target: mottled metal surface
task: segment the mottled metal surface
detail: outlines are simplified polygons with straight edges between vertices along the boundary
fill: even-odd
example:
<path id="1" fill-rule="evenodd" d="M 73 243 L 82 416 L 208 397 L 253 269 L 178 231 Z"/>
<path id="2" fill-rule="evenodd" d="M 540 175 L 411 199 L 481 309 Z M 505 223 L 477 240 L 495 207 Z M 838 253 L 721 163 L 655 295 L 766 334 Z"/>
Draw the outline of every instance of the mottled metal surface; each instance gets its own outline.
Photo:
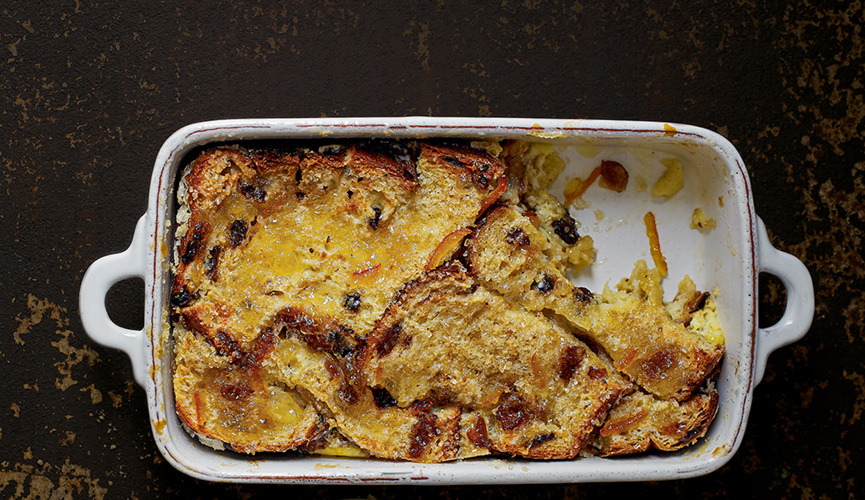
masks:
<path id="1" fill-rule="evenodd" d="M 113 5 L 76 0 L 65 2 L 11 2 L 0 6 L 0 137 L 0 180 L 4 193 L 0 229 L 3 236 L 0 303 L 0 496 L 16 498 L 266 497 L 274 493 L 317 498 L 474 497 L 606 498 L 637 494 L 756 498 L 862 498 L 865 431 L 865 266 L 863 260 L 865 145 L 865 52 L 863 3 L 704 2 L 584 2 L 499 1 L 480 7 L 461 2 L 291 2 L 277 8 L 253 2 Z M 205 484 L 177 473 L 159 456 L 151 436 L 142 389 L 134 385 L 126 355 L 91 343 L 83 331 L 77 312 L 78 284 L 87 266 L 100 256 L 122 250 L 129 243 L 136 220 L 144 211 L 152 163 L 162 142 L 180 126 L 207 119 L 244 117 L 399 116 L 407 114 L 637 119 L 689 123 L 719 131 L 737 145 L 751 174 L 756 207 L 776 246 L 801 258 L 813 273 L 818 309 L 811 332 L 802 340 L 771 355 L 764 380 L 757 388 L 743 447 L 725 468 L 706 477 L 661 483 L 437 488 L 407 487 L 278 487 Z M 109 313 L 122 326 L 141 327 L 143 295 L 139 281 L 118 284 L 108 300 Z M 772 324 L 783 313 L 784 293 L 777 280 L 761 283 L 761 325 Z"/>

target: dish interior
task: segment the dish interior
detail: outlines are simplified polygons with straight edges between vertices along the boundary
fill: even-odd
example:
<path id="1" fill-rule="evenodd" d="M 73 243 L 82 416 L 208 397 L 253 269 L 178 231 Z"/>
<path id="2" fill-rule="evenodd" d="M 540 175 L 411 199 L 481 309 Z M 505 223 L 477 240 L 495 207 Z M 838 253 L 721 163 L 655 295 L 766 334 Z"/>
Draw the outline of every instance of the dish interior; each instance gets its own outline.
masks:
<path id="1" fill-rule="evenodd" d="M 629 275 L 636 261 L 643 258 L 652 267 L 652 258 L 643 217 L 650 210 L 656 217 L 661 249 L 670 270 L 663 283 L 666 301 L 672 298 L 683 275 L 688 274 L 700 290 L 716 291 L 719 318 L 726 336 L 726 353 L 717 385 L 721 400 L 718 413 L 705 438 L 690 448 L 672 454 L 552 462 L 491 458 L 431 465 L 393 462 L 373 459 L 343 459 L 293 454 L 260 454 L 251 456 L 215 451 L 194 440 L 183 430 L 175 414 L 171 380 L 172 350 L 164 300 L 169 294 L 176 188 L 181 170 L 206 143 L 209 148 L 219 143 L 239 143 L 250 148 L 263 145 L 250 134 L 242 137 L 223 135 L 178 147 L 154 172 L 155 193 L 159 207 L 156 240 L 161 242 L 154 261 L 163 276 L 155 276 L 152 310 L 152 387 L 148 388 L 155 438 L 166 457 L 186 473 L 211 480 L 304 482 L 405 481 L 465 483 L 545 482 L 655 479 L 698 475 L 719 467 L 739 444 L 748 409 L 754 324 L 754 280 L 751 206 L 747 176 L 734 149 L 732 157 L 712 136 L 610 133 L 574 133 L 551 137 L 526 137 L 524 133 L 504 131 L 495 138 L 519 137 L 526 141 L 551 143 L 567 166 L 549 190 L 563 201 L 566 183 L 575 177 L 584 178 L 605 159 L 620 162 L 629 173 L 629 184 L 621 194 L 593 184 L 583 196 L 589 207 L 569 210 L 581 226 L 579 232 L 591 236 L 598 251 L 596 262 L 572 278 L 576 284 L 597 292 Z M 651 196 L 652 188 L 665 171 L 670 159 L 680 160 L 684 173 L 683 188 L 670 198 Z M 692 214 L 697 207 L 718 224 L 713 230 L 690 229 Z M 462 137 L 490 140 L 490 135 L 464 133 Z"/>

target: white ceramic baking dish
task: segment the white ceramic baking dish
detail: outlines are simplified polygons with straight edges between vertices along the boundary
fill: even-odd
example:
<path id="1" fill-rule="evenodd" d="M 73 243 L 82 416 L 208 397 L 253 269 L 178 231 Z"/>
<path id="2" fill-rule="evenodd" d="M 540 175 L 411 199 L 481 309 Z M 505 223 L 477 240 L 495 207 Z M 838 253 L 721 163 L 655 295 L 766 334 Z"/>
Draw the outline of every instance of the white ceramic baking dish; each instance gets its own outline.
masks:
<path id="1" fill-rule="evenodd" d="M 810 327 L 814 310 L 813 286 L 808 271 L 798 259 L 772 248 L 761 220 L 755 215 L 747 172 L 739 154 L 726 139 L 708 130 L 680 124 L 576 120 L 487 119 L 410 117 L 404 118 L 226 120 L 189 125 L 168 138 L 157 156 L 150 189 L 148 212 L 137 223 L 132 243 L 126 251 L 97 260 L 89 268 L 81 283 L 80 312 L 85 330 L 95 342 L 126 351 L 132 362 L 135 379 L 146 391 L 152 430 L 159 450 L 172 465 L 191 476 L 216 481 L 292 483 L 437 483 L 460 484 L 662 480 L 702 475 L 718 469 L 729 460 L 742 441 L 755 385 L 761 380 L 770 352 L 800 338 Z M 173 408 L 171 335 L 166 323 L 166 308 L 171 280 L 170 253 L 178 173 L 195 150 L 209 144 L 267 139 L 317 139 L 324 138 L 384 137 L 457 137 L 477 139 L 515 138 L 552 143 L 568 165 L 551 191 L 561 197 L 564 183 L 575 176 L 583 178 L 603 159 L 620 161 L 630 173 L 629 187 L 621 194 L 593 186 L 584 197 L 592 207 L 570 211 L 594 239 L 599 260 L 574 281 L 596 291 L 629 275 L 636 259 L 651 260 L 643 217 L 650 209 L 656 216 L 662 249 L 670 269 L 665 285 L 668 300 L 675 292 L 678 281 L 687 272 L 701 290 L 718 290 L 718 311 L 726 336 L 727 351 L 717 385 L 720 396 L 719 412 L 706 437 L 696 445 L 680 452 L 608 459 L 588 458 L 566 461 L 538 461 L 492 458 L 431 465 L 368 459 L 343 459 L 312 456 L 266 454 L 251 456 L 215 451 L 200 444 L 183 430 Z M 145 328 L 138 332 L 116 326 L 106 314 L 105 297 L 114 282 L 137 276 L 145 281 Z M 758 273 L 777 275 L 787 290 L 787 307 L 781 321 L 768 329 L 756 326 Z M 660 159 L 679 158 L 684 168 L 684 188 L 670 199 L 650 196 L 652 186 L 664 171 Z M 717 228 L 709 232 L 689 229 L 691 214 L 698 207 L 717 221 Z"/>

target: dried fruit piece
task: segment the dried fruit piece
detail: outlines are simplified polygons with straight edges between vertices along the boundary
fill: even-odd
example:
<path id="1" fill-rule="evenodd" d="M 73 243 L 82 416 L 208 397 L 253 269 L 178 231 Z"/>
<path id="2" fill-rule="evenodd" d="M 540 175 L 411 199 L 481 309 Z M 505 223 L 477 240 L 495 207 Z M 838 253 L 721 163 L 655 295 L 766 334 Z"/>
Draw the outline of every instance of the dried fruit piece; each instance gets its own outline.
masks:
<path id="1" fill-rule="evenodd" d="M 477 446 L 488 448 L 492 446 L 492 443 L 488 436 L 488 433 L 485 421 L 482 417 L 478 416 L 475 422 L 467 432 L 467 436 L 470 441 Z"/>
<path id="2" fill-rule="evenodd" d="M 386 408 L 391 407 L 397 405 L 396 399 L 391 395 L 387 389 L 381 388 L 372 389 L 373 396 L 376 404 L 379 408 Z"/>
<path id="3" fill-rule="evenodd" d="M 266 191 L 260 187 L 247 183 L 240 183 L 239 188 L 238 188 L 241 194 L 250 200 L 262 203 L 266 200 Z"/>
<path id="4" fill-rule="evenodd" d="M 516 429 L 527 422 L 535 416 L 524 400 L 517 394 L 509 392 L 505 394 L 504 400 L 500 406 L 498 406 L 495 412 L 497 419 L 504 430 L 509 431 Z"/>
<path id="5" fill-rule="evenodd" d="M 352 292 L 354 293 L 347 294 L 344 299 L 343 306 L 350 311 L 355 312 L 360 308 L 361 303 L 360 294 L 357 292 Z"/>
<path id="6" fill-rule="evenodd" d="M 623 192 L 627 186 L 629 178 L 629 174 L 619 162 L 607 160 L 603 160 L 601 165 L 599 186 L 612 190 L 619 193 Z"/>
<path id="7" fill-rule="evenodd" d="M 377 230 L 381 216 L 382 212 L 381 207 L 373 206 L 374 216 L 368 219 L 368 224 L 373 230 Z"/>
<path id="8" fill-rule="evenodd" d="M 555 284 L 554 278 L 547 274 L 544 274 L 541 279 L 533 283 L 531 288 L 537 290 L 541 293 L 544 294 L 548 293 L 554 288 Z"/>
<path id="9" fill-rule="evenodd" d="M 241 244 L 245 239 L 248 227 L 244 221 L 240 220 L 235 220 L 232 224 L 230 230 L 229 238 L 229 242 L 232 247 L 235 247 Z"/>
<path id="10" fill-rule="evenodd" d="M 514 245 L 521 246 L 529 245 L 530 241 L 528 237 L 520 227 L 514 227 L 509 230 L 505 238 L 507 242 Z"/>
<path id="11" fill-rule="evenodd" d="M 205 267 L 205 273 L 211 281 L 215 282 L 218 281 L 219 273 L 219 258 L 221 251 L 221 247 L 215 245 L 209 252 L 209 257 L 205 259 L 204 265 Z"/>
<path id="12" fill-rule="evenodd" d="M 194 260 L 201 248 L 206 237 L 209 233 L 210 229 L 210 225 L 205 222 L 197 222 L 194 227 L 192 234 L 184 243 L 181 249 L 181 262 L 187 264 Z"/>
<path id="13" fill-rule="evenodd" d="M 170 299 L 170 304 L 173 306 L 182 308 L 188 305 L 197 298 L 197 294 L 190 292 L 186 287 L 182 287 L 179 291 L 173 294 Z"/>
<path id="14" fill-rule="evenodd" d="M 575 222 L 573 218 L 566 214 L 565 217 L 552 221 L 552 226 L 556 235 L 558 235 L 565 244 L 572 245 L 576 243 L 580 237 L 577 231 Z"/>

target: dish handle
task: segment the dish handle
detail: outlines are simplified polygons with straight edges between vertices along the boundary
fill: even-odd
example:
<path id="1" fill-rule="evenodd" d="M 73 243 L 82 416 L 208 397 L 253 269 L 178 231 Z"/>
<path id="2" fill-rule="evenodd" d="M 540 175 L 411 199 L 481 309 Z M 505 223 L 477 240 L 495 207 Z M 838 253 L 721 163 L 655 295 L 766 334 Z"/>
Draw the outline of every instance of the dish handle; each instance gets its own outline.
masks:
<path id="1" fill-rule="evenodd" d="M 145 358 L 145 330 L 132 330 L 118 326 L 110 319 L 105 306 L 106 295 L 114 284 L 123 280 L 136 277 L 144 278 L 147 266 L 146 216 L 142 216 L 136 226 L 132 243 L 125 251 L 103 257 L 92 263 L 83 276 L 81 283 L 79 301 L 80 316 L 85 330 L 89 337 L 99 344 L 124 351 L 129 357 L 132 364 L 135 381 L 143 387 L 147 378 Z"/>
<path id="2" fill-rule="evenodd" d="M 757 217 L 757 230 L 758 246 L 757 250 L 758 272 L 764 272 L 779 278 L 786 290 L 787 299 L 785 312 L 780 320 L 774 325 L 764 328 L 758 328 L 756 341 L 754 372 L 754 385 L 758 384 L 763 378 L 769 354 L 777 349 L 800 339 L 807 333 L 812 323 L 815 307 L 813 284 L 809 271 L 801 261 L 792 255 L 775 249 L 770 242 L 766 228 L 762 220 Z"/>

